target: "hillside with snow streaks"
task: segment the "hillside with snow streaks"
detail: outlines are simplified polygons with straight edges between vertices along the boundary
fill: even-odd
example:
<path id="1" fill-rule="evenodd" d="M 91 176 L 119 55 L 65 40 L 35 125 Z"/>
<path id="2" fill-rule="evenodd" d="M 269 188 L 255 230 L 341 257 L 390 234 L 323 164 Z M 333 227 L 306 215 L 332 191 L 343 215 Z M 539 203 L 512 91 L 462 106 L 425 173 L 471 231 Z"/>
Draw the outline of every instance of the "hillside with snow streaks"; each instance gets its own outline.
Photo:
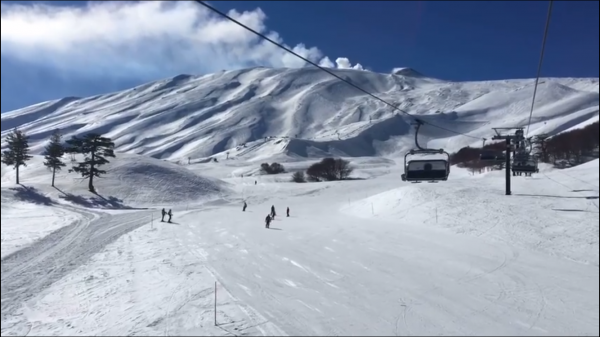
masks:
<path id="1" fill-rule="evenodd" d="M 66 137 L 91 132 L 102 133 L 114 140 L 119 152 L 142 154 L 169 160 L 201 159 L 210 156 L 224 156 L 228 151 L 235 159 L 260 160 L 275 153 L 287 157 L 318 157 L 332 154 L 352 157 L 371 156 L 393 156 L 413 147 L 411 119 L 318 69 L 286 69 L 252 68 L 199 76 L 181 75 L 118 92 L 86 98 L 67 98 L 38 104 L 3 114 L 1 118 L 3 146 L 5 134 L 17 126 L 30 135 L 33 153 L 40 153 L 46 140 L 55 129 L 61 129 Z M 493 127 L 523 126 L 528 123 L 534 79 L 473 82 L 452 82 L 426 77 L 411 69 L 403 68 L 388 74 L 354 70 L 333 70 L 340 76 L 425 121 L 475 137 L 471 138 L 430 127 L 422 128 L 423 143 L 453 151 L 468 145 L 480 145 L 480 139 L 491 135 Z M 547 133 L 554 134 L 597 121 L 599 108 L 598 78 L 545 78 L 540 81 L 530 134 Z"/>

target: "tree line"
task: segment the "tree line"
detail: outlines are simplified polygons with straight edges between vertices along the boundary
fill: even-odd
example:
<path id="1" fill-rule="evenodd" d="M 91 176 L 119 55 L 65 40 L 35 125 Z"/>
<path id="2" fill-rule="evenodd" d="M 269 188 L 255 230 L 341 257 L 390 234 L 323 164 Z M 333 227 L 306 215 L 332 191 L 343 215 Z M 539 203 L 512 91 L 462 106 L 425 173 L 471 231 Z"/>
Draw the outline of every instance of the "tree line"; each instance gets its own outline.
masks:
<path id="1" fill-rule="evenodd" d="M 578 165 L 585 162 L 591 157 L 597 157 L 599 144 L 599 123 L 596 122 L 583 128 L 577 129 L 551 136 L 544 134 L 534 136 L 531 141 L 533 149 L 532 153 L 539 162 L 549 163 L 555 165 L 561 161 L 565 161 L 570 165 Z M 474 172 L 483 170 L 487 168 L 494 169 L 494 168 L 501 169 L 505 166 L 503 162 L 484 162 L 479 160 L 481 153 L 489 152 L 504 155 L 506 148 L 505 142 L 501 142 L 488 144 L 482 147 L 465 147 L 452 154 L 450 158 L 451 164 L 467 168 Z"/>
<path id="2" fill-rule="evenodd" d="M 88 187 L 90 191 L 95 193 L 94 178 L 100 177 L 107 172 L 100 168 L 110 162 L 106 159 L 109 157 L 115 158 L 114 149 L 115 145 L 111 139 L 96 133 L 90 133 L 86 134 L 81 137 L 73 136 L 63 144 L 61 130 L 55 130 L 50 137 L 44 151 L 44 164 L 52 173 L 51 184 L 54 188 L 56 172 L 60 171 L 67 165 L 64 161 L 64 154 L 78 155 L 83 155 L 83 160 L 78 162 L 75 160 L 72 167 L 68 170 L 69 174 L 73 172 L 79 174 L 84 178 L 88 179 Z M 7 149 L 2 152 L 1 162 L 8 166 L 12 166 L 16 171 L 16 183 L 20 184 L 20 167 L 27 167 L 27 162 L 33 158 L 30 154 L 29 137 L 21 130 L 15 128 L 6 136 Z"/>
<path id="3" fill-rule="evenodd" d="M 555 164 L 559 161 L 564 160 L 573 165 L 577 165 L 587 161 L 586 157 L 593 157 L 597 156 L 597 152 L 599 145 L 599 136 L 600 132 L 598 121 L 583 128 L 569 131 L 550 137 L 547 135 L 540 135 L 533 138 L 534 150 L 540 161 L 547 163 L 551 163 Z"/>
<path id="4" fill-rule="evenodd" d="M 312 164 L 306 171 L 297 171 L 292 174 L 292 182 L 300 183 L 309 182 L 335 181 L 348 179 L 353 171 L 349 161 L 339 158 L 324 158 L 319 162 Z M 280 174 L 286 172 L 285 167 L 279 163 L 275 162 L 270 164 L 266 163 L 261 163 L 261 174 Z"/>

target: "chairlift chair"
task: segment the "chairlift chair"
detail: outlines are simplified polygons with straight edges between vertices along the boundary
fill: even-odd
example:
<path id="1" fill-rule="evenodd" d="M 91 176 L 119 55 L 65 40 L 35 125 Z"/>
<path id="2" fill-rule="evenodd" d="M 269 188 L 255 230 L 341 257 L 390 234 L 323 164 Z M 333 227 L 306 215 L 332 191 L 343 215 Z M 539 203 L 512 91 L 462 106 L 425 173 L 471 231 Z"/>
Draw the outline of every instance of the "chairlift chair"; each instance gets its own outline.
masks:
<path id="1" fill-rule="evenodd" d="M 529 151 L 521 150 L 515 154 L 512 165 L 512 169 L 513 173 L 525 173 L 529 175 L 533 173 L 538 173 L 539 171 L 537 161 L 534 156 L 531 156 Z"/>
<path id="2" fill-rule="evenodd" d="M 441 152 L 437 151 L 433 152 L 429 151 L 413 150 L 405 155 L 405 172 L 402 176 L 402 180 L 415 183 L 426 181 L 432 183 L 441 181 L 445 181 L 448 179 L 450 170 L 449 162 L 449 155 L 442 150 Z M 417 154 L 447 154 L 448 160 L 442 159 L 428 159 L 408 160 L 408 156 Z"/>
<path id="3" fill-rule="evenodd" d="M 530 159 L 523 161 L 516 161 L 518 160 L 513 161 L 512 170 L 513 172 L 518 173 L 539 173 L 539 170 L 537 162 L 535 159 L 530 158 Z"/>
<path id="4" fill-rule="evenodd" d="M 434 183 L 441 181 L 447 181 L 450 171 L 450 155 L 442 149 L 425 149 L 420 146 L 418 142 L 418 132 L 422 123 L 421 121 L 417 120 L 415 138 L 415 142 L 417 149 L 414 149 L 407 153 L 404 158 L 404 173 L 401 177 L 401 180 L 415 183 L 424 182 L 424 181 Z M 418 154 L 444 154 L 447 159 L 428 159 L 408 160 L 409 156 L 417 155 Z"/>

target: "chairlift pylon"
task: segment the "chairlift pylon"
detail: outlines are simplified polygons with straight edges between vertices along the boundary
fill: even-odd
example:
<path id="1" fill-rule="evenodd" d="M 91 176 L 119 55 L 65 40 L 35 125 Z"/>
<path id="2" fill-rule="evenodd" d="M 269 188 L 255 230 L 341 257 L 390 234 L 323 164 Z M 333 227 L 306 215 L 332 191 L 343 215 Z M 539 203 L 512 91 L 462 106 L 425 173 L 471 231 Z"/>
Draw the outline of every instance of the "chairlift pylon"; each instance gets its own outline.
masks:
<path id="1" fill-rule="evenodd" d="M 450 171 L 450 155 L 443 149 L 426 149 L 420 146 L 418 139 L 418 135 L 420 128 L 423 124 L 421 120 L 416 120 L 415 144 L 416 148 L 405 154 L 404 161 L 404 174 L 402 174 L 402 180 L 417 183 L 425 181 L 432 183 L 448 180 Z M 408 157 L 416 154 L 445 154 L 448 159 L 430 159 L 408 160 Z"/>

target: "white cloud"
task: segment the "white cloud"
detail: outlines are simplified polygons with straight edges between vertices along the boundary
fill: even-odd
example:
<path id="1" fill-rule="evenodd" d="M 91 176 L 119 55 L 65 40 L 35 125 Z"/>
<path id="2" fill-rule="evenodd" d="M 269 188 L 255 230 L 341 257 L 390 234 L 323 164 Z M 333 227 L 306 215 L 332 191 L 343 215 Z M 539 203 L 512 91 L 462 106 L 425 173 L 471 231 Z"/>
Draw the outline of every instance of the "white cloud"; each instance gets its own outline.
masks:
<path id="1" fill-rule="evenodd" d="M 172 75 L 176 73 L 201 73 L 260 65 L 276 67 L 303 67 L 305 62 L 267 42 L 233 23 L 216 16 L 201 6 L 192 2 L 144 1 L 140 2 L 90 2 L 84 7 L 62 7 L 37 4 L 31 5 L 1 4 L 1 54 L 24 61 L 51 66 L 66 72 L 75 72 L 83 74 L 109 74 L 113 76 L 139 76 L 143 78 Z M 275 32 L 268 30 L 265 24 L 267 17 L 261 9 L 242 13 L 232 10 L 227 14 L 282 44 L 284 40 Z M 299 44 L 289 48 L 314 62 L 332 68 L 337 66 L 317 48 Z M 352 66 L 347 58 L 337 58 L 336 63 L 338 68 L 364 69 L 359 64 Z"/>
<path id="2" fill-rule="evenodd" d="M 324 57 L 319 63 L 320 66 L 323 67 L 331 68 L 335 68 L 335 64 L 328 58 L 330 57 Z"/>
<path id="3" fill-rule="evenodd" d="M 336 59 L 337 68 L 342 69 L 352 69 L 363 70 L 363 68 L 361 64 L 357 63 L 356 65 L 352 66 L 352 65 L 348 58 L 341 57 Z"/>

